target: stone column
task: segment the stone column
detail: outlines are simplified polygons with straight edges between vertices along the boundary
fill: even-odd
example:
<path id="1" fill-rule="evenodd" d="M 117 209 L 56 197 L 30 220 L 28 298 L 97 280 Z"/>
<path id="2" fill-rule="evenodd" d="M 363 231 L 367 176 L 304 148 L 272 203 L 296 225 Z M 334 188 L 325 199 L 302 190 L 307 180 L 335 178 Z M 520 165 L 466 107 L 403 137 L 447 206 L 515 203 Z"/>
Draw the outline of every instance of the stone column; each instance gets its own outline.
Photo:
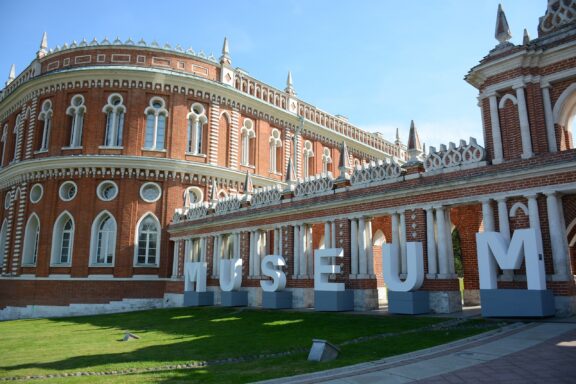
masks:
<path id="1" fill-rule="evenodd" d="M 399 214 L 394 212 L 391 216 L 392 236 L 391 243 L 392 241 L 392 257 L 397 258 L 401 263 L 400 248 L 400 244 L 399 221 Z"/>
<path id="2" fill-rule="evenodd" d="M 501 130 L 499 122 L 499 113 L 497 99 L 496 95 L 493 94 L 489 96 L 490 111 L 491 121 L 491 129 L 494 155 L 492 163 L 499 164 L 503 162 L 503 152 L 501 134 Z"/>
<path id="3" fill-rule="evenodd" d="M 447 278 L 450 272 L 449 263 L 448 244 L 448 240 L 446 237 L 447 232 L 446 229 L 446 219 L 444 207 L 441 206 L 436 208 L 436 215 L 438 234 L 438 247 L 439 269 L 439 278 Z"/>
<path id="4" fill-rule="evenodd" d="M 366 244 L 365 221 L 363 217 L 358 219 L 358 243 L 359 257 L 358 255 L 359 263 L 359 273 L 362 278 L 366 278 L 367 272 L 367 265 Z"/>
<path id="5" fill-rule="evenodd" d="M 543 255 L 543 246 L 542 239 L 540 222 L 538 206 L 537 198 L 537 194 L 531 194 L 525 196 L 528 200 L 529 220 L 530 228 L 534 229 L 537 237 L 538 251 L 539 254 Z"/>
<path id="6" fill-rule="evenodd" d="M 510 241 L 510 234 L 509 219 L 508 210 L 505 197 L 496 198 L 498 208 L 499 230 L 501 234 L 506 240 Z M 503 270 L 503 276 L 505 280 L 511 281 L 513 280 L 514 272 L 513 270 Z"/>
<path id="7" fill-rule="evenodd" d="M 299 273 L 301 277 L 305 277 L 307 273 L 307 269 L 306 236 L 306 225 L 300 225 L 299 231 L 300 239 L 299 237 L 300 259 L 300 273 Z"/>
<path id="8" fill-rule="evenodd" d="M 173 265 L 171 278 L 173 279 L 177 279 L 178 277 L 179 257 L 181 240 L 177 240 L 174 242 L 173 261 Z M 186 243 L 188 242 L 187 240 Z"/>
<path id="9" fill-rule="evenodd" d="M 300 265 L 299 240 L 300 242 L 299 226 L 294 224 L 293 229 L 293 250 L 294 254 L 293 259 L 293 275 L 295 278 L 299 275 Z"/>
<path id="10" fill-rule="evenodd" d="M 213 258 L 213 275 L 214 277 L 218 277 L 219 273 L 219 265 L 221 249 L 222 237 L 222 235 L 218 235 L 214 237 Z"/>
<path id="11" fill-rule="evenodd" d="M 350 231 L 351 235 L 350 237 L 351 249 L 351 276 L 355 276 L 359 273 L 358 268 L 358 238 L 357 219 L 351 219 L 351 227 Z"/>
<path id="12" fill-rule="evenodd" d="M 332 244 L 331 237 L 331 223 L 329 222 L 325 222 L 324 225 L 324 245 L 325 249 L 331 248 L 331 242 Z"/>
<path id="13" fill-rule="evenodd" d="M 370 277 L 375 277 L 374 268 L 374 263 L 372 237 L 372 229 L 371 218 L 365 218 L 366 222 L 365 221 L 366 235 L 366 252 L 368 267 L 368 273 Z"/>
<path id="14" fill-rule="evenodd" d="M 313 278 L 314 264 L 313 233 L 313 229 L 312 225 L 307 225 L 306 228 L 306 258 L 307 264 L 306 273 L 305 273 L 308 277 L 312 276 Z"/>
<path id="15" fill-rule="evenodd" d="M 524 159 L 529 158 L 533 156 L 531 135 L 526 104 L 525 98 L 524 85 L 513 87 L 516 91 L 516 95 L 518 103 L 518 109 L 520 125 L 522 144 L 523 151 L 522 158 Z"/>
<path id="16" fill-rule="evenodd" d="M 547 199 L 547 209 L 549 230 L 552 250 L 554 269 L 554 276 L 555 280 L 566 280 L 571 276 L 569 275 L 570 269 L 568 256 L 569 254 L 566 231 L 561 204 L 561 200 L 557 192 L 545 192 Z"/>
<path id="17" fill-rule="evenodd" d="M 401 274 L 406 275 L 407 273 L 407 264 L 406 243 L 407 239 L 406 238 L 406 227 L 405 212 L 400 212 L 400 229 L 399 233 L 400 235 L 400 239 L 399 246 L 400 244 L 401 267 Z"/>
<path id="18" fill-rule="evenodd" d="M 200 261 L 202 262 L 206 262 L 206 255 L 207 239 L 206 237 L 202 237 L 201 239 L 200 252 Z"/>
<path id="19" fill-rule="evenodd" d="M 542 89 L 543 100 L 545 117 L 547 138 L 548 144 L 548 150 L 551 152 L 557 152 L 557 145 L 555 131 L 553 116 L 553 112 L 550 94 L 549 90 L 550 84 L 546 83 L 541 85 Z"/>
<path id="20" fill-rule="evenodd" d="M 254 277 L 255 275 L 255 270 L 254 266 L 255 262 L 255 246 L 256 242 L 255 237 L 255 231 L 250 231 L 249 234 L 249 277 Z"/>
<path id="21" fill-rule="evenodd" d="M 450 214 L 450 208 L 445 210 L 445 219 L 446 227 L 445 225 L 446 233 L 447 244 L 448 258 L 448 271 L 452 274 L 451 278 L 455 278 L 455 259 L 452 238 L 452 232 Z"/>
<path id="22" fill-rule="evenodd" d="M 432 207 L 426 208 L 427 242 L 427 252 L 428 270 L 428 274 L 432 276 L 429 277 L 436 277 L 435 275 L 438 273 L 437 258 L 436 242 L 434 226 L 434 213 Z"/>
<path id="23" fill-rule="evenodd" d="M 337 247 L 336 242 L 336 224 L 335 222 L 331 222 L 331 248 L 335 248 Z"/>

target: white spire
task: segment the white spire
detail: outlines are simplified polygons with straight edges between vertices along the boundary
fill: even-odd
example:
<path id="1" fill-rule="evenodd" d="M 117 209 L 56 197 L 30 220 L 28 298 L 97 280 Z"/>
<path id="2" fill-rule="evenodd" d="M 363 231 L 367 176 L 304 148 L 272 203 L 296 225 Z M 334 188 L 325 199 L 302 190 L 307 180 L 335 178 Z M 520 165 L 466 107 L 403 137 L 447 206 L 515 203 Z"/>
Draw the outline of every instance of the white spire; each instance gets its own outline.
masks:
<path id="1" fill-rule="evenodd" d="M 525 45 L 529 44 L 530 40 L 530 37 L 526 28 L 524 28 L 523 41 L 523 45 Z"/>
<path id="2" fill-rule="evenodd" d="M 291 71 L 288 71 L 288 73 L 286 85 L 285 92 L 291 95 L 295 95 L 295 91 L 293 87 Z"/>
<path id="3" fill-rule="evenodd" d="M 231 65 L 231 58 L 229 54 L 229 47 L 227 37 L 224 38 L 224 39 L 222 51 L 222 55 L 220 58 L 220 63 L 223 65 Z"/>
<path id="4" fill-rule="evenodd" d="M 4 84 L 7 86 L 15 79 L 16 75 L 15 64 L 12 64 L 10 70 L 8 79 L 6 83 Z"/>
<path id="5" fill-rule="evenodd" d="M 41 58 L 45 56 L 47 53 L 48 42 L 47 41 L 47 34 L 45 31 L 42 36 L 42 37 L 39 50 L 37 53 L 37 58 Z"/>
<path id="6" fill-rule="evenodd" d="M 501 4 L 499 4 L 498 8 L 496 25 L 495 32 L 495 37 L 499 42 L 500 44 L 504 44 L 510 40 L 512 36 L 510 30 L 506 17 Z"/>

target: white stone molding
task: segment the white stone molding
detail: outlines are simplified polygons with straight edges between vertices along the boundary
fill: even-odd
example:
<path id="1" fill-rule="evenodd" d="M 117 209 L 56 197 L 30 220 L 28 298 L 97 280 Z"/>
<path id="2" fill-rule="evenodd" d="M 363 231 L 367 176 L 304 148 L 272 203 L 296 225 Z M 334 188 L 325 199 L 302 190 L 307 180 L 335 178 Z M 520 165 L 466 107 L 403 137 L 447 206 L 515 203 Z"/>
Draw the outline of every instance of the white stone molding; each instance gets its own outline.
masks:
<path id="1" fill-rule="evenodd" d="M 441 145 L 438 152 L 434 146 L 429 146 L 429 153 L 425 159 L 424 164 L 425 172 L 445 170 L 458 170 L 472 168 L 487 165 L 484 161 L 486 154 L 485 150 L 482 146 L 478 145 L 475 138 L 471 137 L 468 145 L 465 140 L 461 140 L 458 147 L 453 143 L 449 143 L 448 149 L 445 145 Z"/>
<path id="2" fill-rule="evenodd" d="M 509 217 L 516 217 L 517 213 L 517 212 L 519 209 L 523 211 L 523 213 L 527 216 L 529 215 L 529 211 L 528 208 L 524 203 L 520 202 L 515 202 L 517 203 L 513 204 L 509 212 Z"/>
<path id="3" fill-rule="evenodd" d="M 503 151 L 501 133 L 501 129 L 499 119 L 499 109 L 497 105 L 497 96 L 493 94 L 489 96 L 489 97 L 491 128 L 494 156 L 492 160 L 494 164 L 498 164 L 503 162 Z"/>
<path id="4" fill-rule="evenodd" d="M 180 257 L 179 258 L 180 250 L 180 246 L 182 242 L 183 241 L 177 240 L 174 243 L 173 258 L 172 273 L 171 278 L 176 280 L 179 276 L 179 271 Z M 184 245 L 187 245 L 187 241 L 186 244 Z"/>
<path id="5" fill-rule="evenodd" d="M 376 162 L 372 161 L 354 169 L 351 176 L 350 181 L 353 186 L 360 185 L 388 180 L 393 180 L 401 176 L 402 169 L 395 161 L 386 159 L 385 161 L 379 160 Z"/>
<path id="6" fill-rule="evenodd" d="M 282 188 L 279 186 L 269 186 L 255 189 L 251 197 L 251 207 L 261 207 L 279 204 L 283 196 L 282 192 Z"/>
<path id="7" fill-rule="evenodd" d="M 12 255 L 13 257 L 12 262 L 12 266 L 11 270 L 13 275 L 17 275 L 19 270 L 20 264 L 20 256 L 22 249 L 22 238 L 20 234 L 24 233 L 24 224 L 27 201 L 28 183 L 22 183 L 16 190 L 13 200 L 16 200 L 18 203 L 18 210 L 16 218 L 15 235 L 16 233 L 15 239 L 13 244 Z"/>
<path id="8" fill-rule="evenodd" d="M 546 128 L 547 139 L 548 147 L 549 152 L 557 152 L 558 148 L 556 139 L 554 121 L 551 99 L 550 94 L 550 83 L 542 84 L 542 93 L 544 108 Z"/>
<path id="9" fill-rule="evenodd" d="M 544 32 L 551 32 L 564 25 L 573 22 L 576 17 L 576 9 L 573 1 L 567 2 L 563 0 L 549 0 L 546 13 L 540 20 L 539 28 Z"/>
<path id="10" fill-rule="evenodd" d="M 532 194 L 528 194 L 525 196 L 528 201 L 528 211 L 530 228 L 534 229 L 537 237 L 537 241 L 538 249 L 539 254 L 543 254 L 543 243 L 542 239 L 540 221 L 538 203 L 537 198 L 537 194 L 536 193 Z"/>
<path id="11" fill-rule="evenodd" d="M 435 224 L 434 211 L 432 207 L 426 207 L 426 218 L 427 240 L 427 249 L 428 271 L 428 275 L 431 277 L 435 277 L 438 272 L 437 245 L 435 230 Z"/>
<path id="12" fill-rule="evenodd" d="M 309 196 L 317 195 L 332 191 L 334 184 L 334 179 L 331 173 L 313 176 L 305 179 L 303 181 L 298 183 L 294 191 L 294 195 L 299 198 Z"/>
<path id="13" fill-rule="evenodd" d="M 202 142 L 204 127 L 208 121 L 206 114 L 205 107 L 200 103 L 193 103 L 190 108 L 190 111 L 187 115 L 187 138 L 186 153 L 194 155 L 202 154 L 202 148 L 203 144 Z M 210 138 L 212 137 L 212 132 Z"/>
<path id="14" fill-rule="evenodd" d="M 214 100 L 210 106 L 210 116 L 209 139 L 209 163 L 212 165 L 217 165 L 218 161 L 219 143 L 219 134 L 220 112 L 220 103 Z"/>
<path id="15" fill-rule="evenodd" d="M 219 200 L 215 208 L 215 212 L 217 215 L 221 215 L 237 211 L 241 208 L 241 204 L 243 200 L 240 196 L 228 196 Z"/>
<path id="16" fill-rule="evenodd" d="M 532 142 L 530 129 L 527 109 L 525 95 L 524 86 L 523 84 L 512 88 L 516 89 L 516 94 L 518 102 L 518 110 L 520 126 L 522 146 L 523 152 L 521 157 L 524 159 L 531 158 L 534 154 L 532 148 Z"/>
<path id="17" fill-rule="evenodd" d="M 500 100 L 498 104 L 498 109 L 503 109 L 505 106 L 507 101 L 511 101 L 514 105 L 518 105 L 518 98 L 511 94 L 505 94 Z"/>
<path id="18" fill-rule="evenodd" d="M 33 150 L 34 152 L 33 146 L 34 140 L 35 128 L 36 124 L 35 119 L 29 117 L 28 121 L 28 130 L 27 134 L 25 152 L 24 159 L 26 160 L 32 158 Z M 38 97 L 33 97 L 31 103 L 30 107 L 28 109 L 26 114 L 30 117 L 36 116 L 38 103 Z M 1 161 L 0 163 L 0 169 L 1 167 Z"/>
<path id="19" fill-rule="evenodd" d="M 239 118 L 240 114 L 238 113 L 237 109 L 233 109 L 231 116 L 229 138 L 230 153 L 229 154 L 230 158 L 226 160 L 228 160 L 231 169 L 238 169 L 238 153 L 239 147 L 238 143 L 239 129 Z"/>
<path id="20" fill-rule="evenodd" d="M 546 192 L 545 194 L 547 198 L 546 200 L 548 221 L 554 268 L 554 275 L 557 280 L 565 280 L 572 279 L 570 263 L 568 256 L 570 254 L 568 246 L 566 228 L 563 212 L 562 204 L 560 196 L 555 192 Z"/>
<path id="21" fill-rule="evenodd" d="M 70 103 L 66 110 L 66 114 L 72 117 L 70 132 L 69 148 L 78 148 L 82 146 L 82 134 L 83 130 L 84 118 L 87 110 L 86 109 L 84 96 L 80 94 L 72 96 Z"/>
<path id="22" fill-rule="evenodd" d="M 506 197 L 499 197 L 495 199 L 497 202 L 498 216 L 499 228 L 499 232 L 502 237 L 508 241 L 511 239 L 508 210 L 507 208 Z M 503 277 L 505 280 L 512 281 L 514 277 L 514 270 L 503 270 Z"/>
<path id="23" fill-rule="evenodd" d="M 271 131 L 269 140 L 270 156 L 270 172 L 274 173 L 278 172 L 277 162 L 283 160 L 277 156 L 277 148 L 282 147 L 282 143 L 280 131 L 274 127 Z M 281 168 L 280 173 L 284 170 Z"/>

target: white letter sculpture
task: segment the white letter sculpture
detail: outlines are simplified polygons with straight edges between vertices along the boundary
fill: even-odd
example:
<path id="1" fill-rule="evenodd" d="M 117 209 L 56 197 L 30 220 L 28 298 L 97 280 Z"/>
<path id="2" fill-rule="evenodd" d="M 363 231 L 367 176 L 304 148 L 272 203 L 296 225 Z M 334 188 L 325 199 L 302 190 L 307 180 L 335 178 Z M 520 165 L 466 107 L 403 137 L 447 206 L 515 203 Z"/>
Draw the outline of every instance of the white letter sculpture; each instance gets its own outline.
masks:
<path id="1" fill-rule="evenodd" d="M 263 275 L 268 276 L 272 278 L 272 280 L 261 280 L 260 283 L 262 289 L 266 292 L 274 292 L 282 290 L 286 287 L 286 274 L 280 269 L 286 265 L 285 261 L 283 257 L 279 255 L 268 255 L 261 261 L 261 268 Z"/>
<path id="2" fill-rule="evenodd" d="M 344 257 L 344 253 L 342 248 L 331 248 L 327 249 L 317 249 L 314 253 L 315 257 L 314 274 L 314 289 L 317 291 L 345 291 L 345 283 L 333 283 L 329 282 L 329 278 L 330 274 L 336 274 L 341 272 L 341 268 L 339 264 L 337 265 L 332 264 L 331 259 L 335 257 L 340 259 Z"/>
<path id="3" fill-rule="evenodd" d="M 193 286 L 194 281 L 195 283 L 195 292 L 206 292 L 207 262 L 186 262 L 184 269 L 185 282 L 184 291 L 194 291 Z"/>
<path id="4" fill-rule="evenodd" d="M 399 292 L 407 292 L 417 290 L 422 286 L 424 279 L 424 273 L 423 250 L 421 242 L 406 242 L 407 260 L 407 276 L 405 281 L 401 281 L 399 276 L 400 270 L 400 259 L 399 255 L 392 251 L 392 244 L 383 244 L 382 249 L 383 267 L 383 277 L 389 290 Z"/>
<path id="5" fill-rule="evenodd" d="M 478 263 L 480 278 L 480 289 L 497 289 L 497 279 L 496 270 L 497 264 L 502 269 L 516 269 L 520 268 L 523 258 L 525 259 L 527 280 L 527 285 L 529 290 L 546 290 L 546 285 L 544 261 L 538 251 L 537 233 L 533 228 L 519 229 L 515 231 L 510 242 L 498 232 L 484 232 L 476 234 Z"/>
<path id="6" fill-rule="evenodd" d="M 227 292 L 234 291 L 238 290 L 241 286 L 242 280 L 242 259 L 224 259 L 220 261 L 220 277 L 219 281 L 220 287 L 223 291 Z"/>

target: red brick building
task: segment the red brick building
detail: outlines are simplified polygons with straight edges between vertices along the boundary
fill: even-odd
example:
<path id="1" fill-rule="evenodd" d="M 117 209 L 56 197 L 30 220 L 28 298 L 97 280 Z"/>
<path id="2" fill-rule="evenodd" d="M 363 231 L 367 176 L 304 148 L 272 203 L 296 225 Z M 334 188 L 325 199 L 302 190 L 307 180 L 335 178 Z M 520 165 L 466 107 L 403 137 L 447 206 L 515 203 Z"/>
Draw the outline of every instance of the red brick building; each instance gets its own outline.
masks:
<path id="1" fill-rule="evenodd" d="M 297 98 L 289 73 L 285 91 L 275 89 L 232 67 L 226 40 L 219 60 L 188 50 L 132 41 L 84 41 L 48 51 L 45 36 L 35 60 L 17 77 L 13 71 L 0 96 L 1 157 L 0 190 L 2 195 L 0 245 L 0 316 L 8 318 L 96 312 L 182 304 L 184 261 L 205 261 L 208 266 L 208 288 L 219 302 L 219 261 L 225 259 L 243 259 L 242 290 L 248 292 L 249 305 L 262 305 L 260 260 L 267 254 L 281 254 L 286 260 L 287 289 L 293 293 L 293 307 L 313 307 L 313 249 L 344 248 L 342 272 L 331 277 L 353 291 L 355 310 L 373 309 L 386 301 L 380 256 L 382 244 L 390 243 L 401 259 L 402 272 L 406 272 L 406 242 L 422 242 L 426 276 L 422 289 L 430 293 L 430 308 L 437 312 L 457 312 L 465 304 L 479 304 L 480 296 L 476 232 L 497 231 L 509 240 L 516 229 L 533 228 L 545 267 L 547 288 L 552 290 L 557 314 L 576 313 L 576 155 L 571 134 L 576 107 L 576 36 L 574 3 L 550 0 L 547 13 L 540 21 L 538 38 L 525 37 L 522 45 L 512 45 L 503 12 L 499 12 L 496 36 L 500 43 L 465 77 L 479 92 L 485 147 L 478 145 L 474 139 L 423 152 L 413 126 L 407 148 L 360 129 Z M 524 267 L 499 272 L 498 288 L 526 288 L 526 271 Z M 464 275 L 463 302 L 456 272 Z"/>

